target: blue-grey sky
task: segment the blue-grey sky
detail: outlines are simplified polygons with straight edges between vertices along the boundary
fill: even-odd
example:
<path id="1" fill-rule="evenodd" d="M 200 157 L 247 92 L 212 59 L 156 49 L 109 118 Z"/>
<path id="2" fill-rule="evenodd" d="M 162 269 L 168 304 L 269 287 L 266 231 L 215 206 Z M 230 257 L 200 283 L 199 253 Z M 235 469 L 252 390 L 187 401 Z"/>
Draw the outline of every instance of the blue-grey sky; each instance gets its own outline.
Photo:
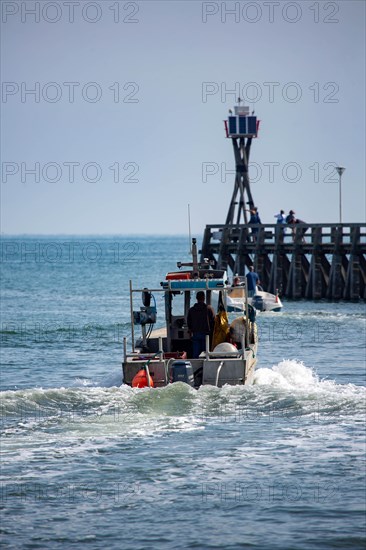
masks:
<path id="1" fill-rule="evenodd" d="M 224 223 L 234 184 L 232 143 L 225 137 L 223 121 L 239 93 L 261 120 L 259 138 L 253 141 L 251 160 L 252 192 L 263 222 L 272 224 L 279 209 L 294 209 L 298 217 L 310 223 L 339 221 L 339 187 L 334 163 L 347 167 L 342 179 L 343 222 L 365 221 L 365 1 L 238 2 L 162 1 L 10 1 L 2 0 L 1 194 L 2 202 L 1 232 L 11 234 L 122 234 L 135 233 L 181 234 L 187 232 L 187 204 L 190 203 L 192 231 L 201 234 L 206 224 Z"/>

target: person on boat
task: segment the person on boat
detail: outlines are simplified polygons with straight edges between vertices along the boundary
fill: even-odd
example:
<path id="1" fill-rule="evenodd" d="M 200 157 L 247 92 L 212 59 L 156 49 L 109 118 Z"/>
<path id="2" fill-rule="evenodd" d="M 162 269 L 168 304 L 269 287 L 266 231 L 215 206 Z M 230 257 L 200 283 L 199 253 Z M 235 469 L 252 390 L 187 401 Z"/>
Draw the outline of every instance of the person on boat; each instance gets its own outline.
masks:
<path id="1" fill-rule="evenodd" d="M 198 291 L 196 295 L 197 303 L 189 309 L 187 320 L 188 328 L 191 334 L 193 351 L 193 358 L 198 358 L 201 352 L 206 350 L 206 335 L 210 335 L 210 342 L 212 341 L 213 329 L 214 331 L 215 313 L 213 308 L 205 303 L 205 293 L 202 291 Z"/>
<path id="2" fill-rule="evenodd" d="M 255 295 L 257 285 L 261 283 L 260 282 L 258 274 L 254 271 L 254 267 L 250 265 L 249 270 L 249 271 L 246 275 L 247 287 L 248 297 L 251 297 Z"/>
<path id="3" fill-rule="evenodd" d="M 235 287 L 240 286 L 241 282 L 240 283 L 240 278 L 239 276 L 235 276 L 233 280 L 233 282 L 232 286 Z"/>

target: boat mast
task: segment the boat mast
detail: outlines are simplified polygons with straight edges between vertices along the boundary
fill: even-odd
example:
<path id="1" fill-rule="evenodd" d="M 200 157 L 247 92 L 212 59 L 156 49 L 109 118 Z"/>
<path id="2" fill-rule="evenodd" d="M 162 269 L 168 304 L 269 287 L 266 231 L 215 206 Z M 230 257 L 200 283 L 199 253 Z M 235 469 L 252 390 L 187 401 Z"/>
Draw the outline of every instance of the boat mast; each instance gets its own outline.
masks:
<path id="1" fill-rule="evenodd" d="M 198 259 L 197 246 L 196 242 L 196 238 L 192 238 L 192 245 L 191 250 L 192 258 L 192 262 L 177 262 L 177 266 L 179 269 L 184 266 L 188 267 L 192 267 L 192 277 L 194 278 L 198 278 L 199 276 L 199 271 L 201 264 L 199 264 Z"/>
<path id="2" fill-rule="evenodd" d="M 193 238 L 192 241 L 192 261 L 193 277 L 199 277 L 199 266 L 198 262 L 197 249 L 196 238 Z"/>
<path id="3" fill-rule="evenodd" d="M 191 237 L 191 229 L 190 212 L 190 204 L 188 204 L 188 221 L 189 239 L 189 254 L 192 254 L 192 249 L 191 242 L 192 244 Z"/>

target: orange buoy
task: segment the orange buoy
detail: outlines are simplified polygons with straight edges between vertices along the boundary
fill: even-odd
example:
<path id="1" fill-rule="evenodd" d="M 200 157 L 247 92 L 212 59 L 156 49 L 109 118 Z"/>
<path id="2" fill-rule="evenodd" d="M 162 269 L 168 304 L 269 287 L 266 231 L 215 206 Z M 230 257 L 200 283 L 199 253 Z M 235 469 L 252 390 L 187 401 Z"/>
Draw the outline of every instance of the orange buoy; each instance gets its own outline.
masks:
<path id="1" fill-rule="evenodd" d="M 132 381 L 132 387 L 137 388 L 142 388 L 147 387 L 149 386 L 148 381 L 147 374 L 145 369 L 140 369 L 134 377 Z M 149 375 L 150 385 L 150 387 L 154 387 L 153 378 Z"/>

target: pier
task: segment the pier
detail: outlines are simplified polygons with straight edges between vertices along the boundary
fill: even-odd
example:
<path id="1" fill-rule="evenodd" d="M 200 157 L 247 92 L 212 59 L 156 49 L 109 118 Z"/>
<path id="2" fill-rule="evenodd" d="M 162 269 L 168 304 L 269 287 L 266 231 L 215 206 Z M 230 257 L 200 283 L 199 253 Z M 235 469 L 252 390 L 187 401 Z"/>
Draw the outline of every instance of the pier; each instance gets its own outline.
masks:
<path id="1" fill-rule="evenodd" d="M 225 223 L 221 225 L 207 225 L 204 233 L 201 254 L 201 262 L 208 258 L 216 269 L 226 269 L 229 275 L 244 275 L 249 267 L 253 266 L 259 276 L 263 289 L 273 294 L 278 291 L 281 296 L 293 299 L 305 299 L 314 300 L 323 299 L 357 301 L 361 299 L 366 300 L 366 223 L 342 223 L 340 202 L 340 223 L 321 223 L 265 224 L 257 223 L 252 216 L 254 204 L 249 177 L 249 162 L 252 143 L 258 136 L 260 122 L 239 97 L 237 104 L 224 122 L 226 137 L 232 141 L 236 170 L 234 188 Z M 340 178 L 345 169 L 341 167 L 337 167 Z"/>
<path id="2" fill-rule="evenodd" d="M 293 299 L 308 299 L 312 300 L 323 299 L 357 301 L 361 298 L 366 300 L 366 224 L 354 223 L 350 224 L 297 224 L 293 227 L 280 224 L 240 224 L 206 225 L 201 252 L 201 258 L 208 258 L 216 268 L 230 269 L 233 274 L 245 274 L 245 268 L 253 265 L 260 278 L 263 288 L 269 292 L 274 293 L 278 290 L 281 296 Z M 258 232 L 253 235 L 252 228 L 258 228 Z"/>

